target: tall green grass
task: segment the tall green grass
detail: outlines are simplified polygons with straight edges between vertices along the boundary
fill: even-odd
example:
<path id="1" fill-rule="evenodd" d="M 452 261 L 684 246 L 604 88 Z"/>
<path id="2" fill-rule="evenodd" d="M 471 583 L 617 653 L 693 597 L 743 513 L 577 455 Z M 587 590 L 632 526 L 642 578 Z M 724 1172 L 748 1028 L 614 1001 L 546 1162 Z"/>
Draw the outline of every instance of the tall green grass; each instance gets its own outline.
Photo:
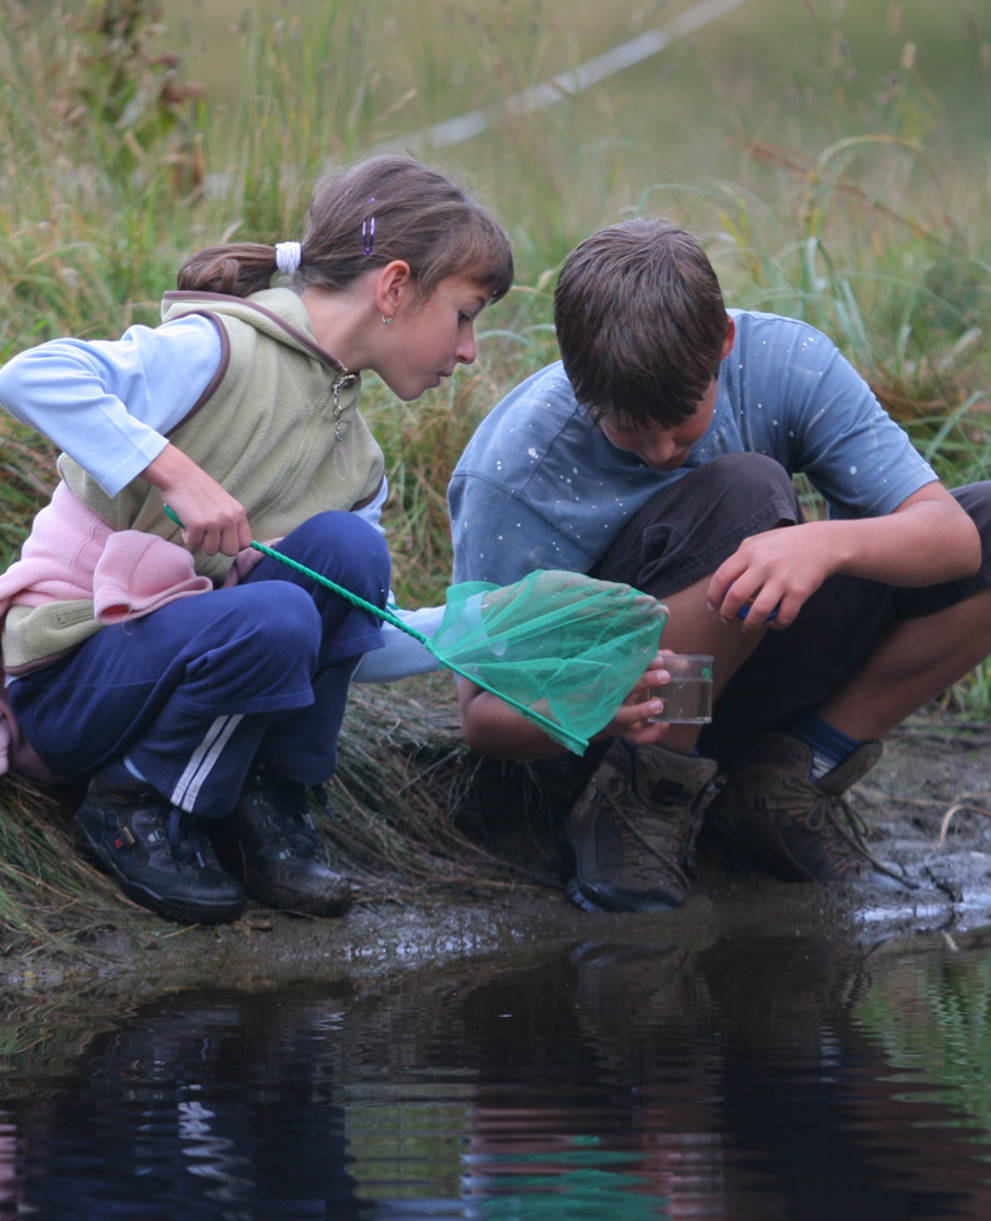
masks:
<path id="1" fill-rule="evenodd" d="M 448 581 L 450 550 L 444 491 L 450 469 L 479 419 L 516 381 L 557 355 L 550 322 L 552 288 L 560 259 L 588 231 L 627 215 L 664 213 L 700 233 L 720 274 L 730 304 L 800 315 L 831 333 L 950 483 L 985 476 L 991 466 L 988 413 L 991 403 L 991 28 L 965 1 L 796 5 L 789 0 L 750 0 L 739 9 L 652 59 L 550 108 L 497 121 L 482 136 L 426 157 L 451 167 L 500 214 L 515 242 L 519 279 L 512 293 L 481 317 L 479 361 L 433 395 L 407 407 L 369 377 L 364 408 L 386 452 L 392 495 L 387 511 L 399 599 L 412 605 L 437 601 Z M 0 358 L 55 335 L 109 336 L 133 322 L 155 323 L 161 294 L 191 250 L 234 235 L 269 241 L 298 235 L 312 182 L 328 164 L 344 162 L 453 115 L 498 102 L 689 8 L 690 0 L 603 6 L 580 0 L 557 12 L 528 0 L 403 4 L 396 0 L 285 0 L 252 6 L 240 0 L 54 0 L 41 23 L 28 0 L 0 0 Z M 52 447 L 29 431 L 0 417 L 0 563 L 10 561 L 53 480 Z M 989 683 L 982 675 L 953 694 L 962 709 L 986 715 Z M 26 795 L 4 782 L 0 821 L 33 818 Z M 359 731 L 366 712 L 359 696 L 351 721 Z M 370 735 L 382 709 L 367 705 Z"/>

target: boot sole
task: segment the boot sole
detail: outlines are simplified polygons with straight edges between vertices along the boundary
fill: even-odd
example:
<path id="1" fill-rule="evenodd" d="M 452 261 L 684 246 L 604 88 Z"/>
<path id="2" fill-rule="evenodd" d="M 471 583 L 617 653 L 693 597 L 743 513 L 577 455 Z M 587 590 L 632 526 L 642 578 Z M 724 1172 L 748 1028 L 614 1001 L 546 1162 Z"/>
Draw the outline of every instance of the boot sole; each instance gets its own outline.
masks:
<path id="1" fill-rule="evenodd" d="M 349 886 L 345 884 L 339 893 L 327 895 L 316 894 L 308 895 L 295 889 L 290 885 L 282 885 L 246 870 L 243 880 L 246 891 L 256 901 L 276 910 L 290 911 L 321 917 L 338 917 L 344 915 L 353 904 L 354 896 Z"/>
<path id="2" fill-rule="evenodd" d="M 570 898 L 578 907 L 590 912 L 636 913 L 641 912 L 660 912 L 674 910 L 683 905 L 684 899 L 674 900 L 668 895 L 646 895 L 640 896 L 627 892 L 608 890 L 583 882 L 575 875 L 568 882 L 567 891 Z"/>

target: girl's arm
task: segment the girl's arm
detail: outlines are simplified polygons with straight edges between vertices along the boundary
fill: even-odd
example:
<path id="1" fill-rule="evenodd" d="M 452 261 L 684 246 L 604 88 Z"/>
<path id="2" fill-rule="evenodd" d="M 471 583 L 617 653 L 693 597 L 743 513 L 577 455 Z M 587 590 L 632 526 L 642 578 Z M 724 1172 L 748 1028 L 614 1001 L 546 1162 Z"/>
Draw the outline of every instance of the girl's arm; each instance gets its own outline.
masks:
<path id="1" fill-rule="evenodd" d="M 0 403 L 14 416 L 45 435 L 89 472 L 109 496 L 113 496 L 148 467 L 168 445 L 166 434 L 191 411 L 217 371 L 221 355 L 220 338 L 213 324 L 203 316 L 190 316 L 155 329 L 133 326 L 117 341 L 86 341 L 70 338 L 54 340 L 14 356 L 0 371 Z"/>
<path id="2" fill-rule="evenodd" d="M 182 451 L 168 443 L 158 456 L 140 474 L 161 492 L 163 501 L 174 511 L 183 525 L 182 539 L 190 551 L 201 551 L 207 555 L 222 554 L 232 556 L 251 546 L 253 536 L 243 506 L 215 480 Z"/>
<path id="3" fill-rule="evenodd" d="M 185 524 L 183 539 L 191 550 L 232 555 L 251 544 L 251 531 L 242 506 L 210 476 L 167 440 L 166 434 L 188 416 L 216 374 L 221 357 L 221 343 L 215 327 L 206 317 L 191 316 L 154 328 L 132 326 L 119 341 L 55 340 L 20 354 L 0 370 L 0 401 L 14 416 L 42 432 L 83 467 L 111 497 L 140 475 L 155 485 Z"/>

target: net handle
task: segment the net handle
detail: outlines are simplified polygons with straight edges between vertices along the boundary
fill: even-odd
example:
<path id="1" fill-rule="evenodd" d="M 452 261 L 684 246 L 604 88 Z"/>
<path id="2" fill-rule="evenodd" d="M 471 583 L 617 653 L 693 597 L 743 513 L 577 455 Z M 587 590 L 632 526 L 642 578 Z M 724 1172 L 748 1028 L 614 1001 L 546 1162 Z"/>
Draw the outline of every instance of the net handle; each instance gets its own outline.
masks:
<path id="1" fill-rule="evenodd" d="M 522 714 L 550 731 L 559 740 L 563 737 L 569 740 L 578 753 L 583 753 L 589 744 L 588 740 L 570 731 L 464 669 L 439 653 L 428 637 L 388 610 L 374 605 L 327 577 L 262 543 L 252 539 L 251 548 L 290 567 L 340 596 L 355 606 L 385 621 L 418 641 L 440 664 L 472 682 L 518 710 Z M 168 504 L 163 504 L 165 513 L 179 528 L 184 529 L 183 523 Z"/>

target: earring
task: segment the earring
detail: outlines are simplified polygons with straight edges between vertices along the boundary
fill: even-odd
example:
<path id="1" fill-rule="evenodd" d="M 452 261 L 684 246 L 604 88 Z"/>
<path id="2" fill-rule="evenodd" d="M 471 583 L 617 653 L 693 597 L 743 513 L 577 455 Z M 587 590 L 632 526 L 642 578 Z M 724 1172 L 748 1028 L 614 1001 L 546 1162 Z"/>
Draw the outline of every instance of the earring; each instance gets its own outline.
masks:
<path id="1" fill-rule="evenodd" d="M 383 324 L 387 325 L 391 325 L 393 321 L 393 317 L 391 316 L 382 315 L 381 319 Z"/>

